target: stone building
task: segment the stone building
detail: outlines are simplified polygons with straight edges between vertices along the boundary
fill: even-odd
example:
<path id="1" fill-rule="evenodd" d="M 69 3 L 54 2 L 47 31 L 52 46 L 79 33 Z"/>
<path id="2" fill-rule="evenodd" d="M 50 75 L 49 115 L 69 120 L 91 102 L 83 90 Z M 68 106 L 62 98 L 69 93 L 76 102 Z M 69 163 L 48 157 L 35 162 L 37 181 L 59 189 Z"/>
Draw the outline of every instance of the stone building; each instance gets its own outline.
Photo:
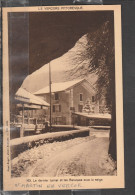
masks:
<path id="1" fill-rule="evenodd" d="M 52 120 L 52 124 L 56 124 L 67 125 L 72 124 L 72 113 L 77 112 L 86 112 L 99 113 L 99 102 L 96 98 L 96 89 L 85 79 L 82 79 L 78 80 L 74 80 L 66 82 L 58 83 L 52 83 L 51 86 L 51 102 Z M 50 90 L 48 85 L 47 87 L 43 88 L 33 94 L 41 98 L 47 102 L 50 103 Z M 89 110 L 85 110 L 88 101 L 90 106 Z M 48 122 L 49 120 L 49 110 L 48 108 L 47 112 Z"/>

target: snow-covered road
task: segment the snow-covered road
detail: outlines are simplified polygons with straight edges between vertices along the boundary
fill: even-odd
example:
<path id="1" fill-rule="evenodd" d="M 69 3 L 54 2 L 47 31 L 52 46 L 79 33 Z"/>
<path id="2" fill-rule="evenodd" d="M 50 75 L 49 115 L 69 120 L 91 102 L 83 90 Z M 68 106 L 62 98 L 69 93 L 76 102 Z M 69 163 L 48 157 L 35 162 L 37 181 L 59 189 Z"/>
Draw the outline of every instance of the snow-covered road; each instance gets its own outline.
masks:
<path id="1" fill-rule="evenodd" d="M 108 146 L 109 140 L 107 136 L 103 137 L 87 136 L 89 137 L 77 138 L 66 141 L 60 142 L 56 142 L 40 146 L 27 151 L 21 154 L 15 159 L 12 162 L 12 177 L 21 176 L 28 177 L 26 176 L 35 177 L 44 177 L 67 176 L 80 176 L 85 175 L 83 176 L 107 175 L 111 175 L 115 174 L 114 172 L 114 168 L 107 160 L 107 156 Z"/>

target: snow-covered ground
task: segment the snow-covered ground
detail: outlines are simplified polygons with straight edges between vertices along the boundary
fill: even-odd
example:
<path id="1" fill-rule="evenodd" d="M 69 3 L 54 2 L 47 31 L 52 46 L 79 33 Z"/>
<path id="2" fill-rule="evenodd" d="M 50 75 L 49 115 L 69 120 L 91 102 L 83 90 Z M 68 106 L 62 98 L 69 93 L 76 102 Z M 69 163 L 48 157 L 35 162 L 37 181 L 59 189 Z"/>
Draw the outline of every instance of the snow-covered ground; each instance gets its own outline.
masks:
<path id="1" fill-rule="evenodd" d="M 101 137 L 107 137 L 108 139 L 110 132 L 110 130 L 96 130 L 91 128 L 90 132 L 90 136 Z"/>
<path id="2" fill-rule="evenodd" d="M 104 136 L 99 136 L 101 133 L 99 130 L 99 135 L 97 132 L 93 135 L 81 138 L 75 138 L 70 140 L 59 142 L 48 143 L 41 146 L 35 147 L 26 151 L 22 153 L 17 157 L 12 160 L 12 177 L 37 177 L 70 176 L 78 176 L 85 175 L 89 176 L 100 175 L 116 175 L 115 165 L 108 160 L 108 155 L 107 155 L 109 140 L 109 136 L 108 138 L 109 132 L 104 130 Z"/>

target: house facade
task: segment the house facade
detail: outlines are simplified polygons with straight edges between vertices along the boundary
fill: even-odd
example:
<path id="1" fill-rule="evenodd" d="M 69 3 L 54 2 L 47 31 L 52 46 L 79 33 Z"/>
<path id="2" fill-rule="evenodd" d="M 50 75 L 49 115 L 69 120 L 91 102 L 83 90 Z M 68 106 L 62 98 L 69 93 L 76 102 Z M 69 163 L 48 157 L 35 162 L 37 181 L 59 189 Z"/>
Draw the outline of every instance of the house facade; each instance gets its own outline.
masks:
<path id="1" fill-rule="evenodd" d="M 82 79 L 80 80 L 76 80 L 60 83 L 52 83 L 51 86 L 51 108 L 52 124 L 54 124 L 69 125 L 73 123 L 72 114 L 74 112 L 86 112 L 99 113 L 99 102 L 96 98 L 96 90 L 86 79 Z M 49 86 L 46 87 L 34 93 L 37 97 L 38 96 L 47 102 L 50 103 L 50 97 Z M 46 110 L 47 114 L 47 119 L 49 122 L 50 113 L 50 109 Z"/>

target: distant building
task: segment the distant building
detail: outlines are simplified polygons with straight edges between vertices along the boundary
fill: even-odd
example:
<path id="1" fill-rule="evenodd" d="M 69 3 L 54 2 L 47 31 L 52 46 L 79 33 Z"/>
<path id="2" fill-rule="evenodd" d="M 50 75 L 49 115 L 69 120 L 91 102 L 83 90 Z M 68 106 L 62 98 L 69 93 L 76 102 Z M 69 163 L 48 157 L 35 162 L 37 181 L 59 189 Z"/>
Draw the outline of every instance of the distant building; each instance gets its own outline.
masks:
<path id="1" fill-rule="evenodd" d="M 72 113 L 75 112 L 86 112 L 99 113 L 99 102 L 96 98 L 96 89 L 85 79 L 82 79 L 78 80 L 74 80 L 66 82 L 58 83 L 52 83 L 51 86 L 52 95 L 51 96 L 52 108 L 51 106 L 52 112 L 52 123 L 55 124 L 72 124 Z M 33 94 L 41 98 L 48 103 L 50 102 L 49 86 L 43 88 Z M 47 116 L 49 121 L 49 108 L 47 111 Z"/>

